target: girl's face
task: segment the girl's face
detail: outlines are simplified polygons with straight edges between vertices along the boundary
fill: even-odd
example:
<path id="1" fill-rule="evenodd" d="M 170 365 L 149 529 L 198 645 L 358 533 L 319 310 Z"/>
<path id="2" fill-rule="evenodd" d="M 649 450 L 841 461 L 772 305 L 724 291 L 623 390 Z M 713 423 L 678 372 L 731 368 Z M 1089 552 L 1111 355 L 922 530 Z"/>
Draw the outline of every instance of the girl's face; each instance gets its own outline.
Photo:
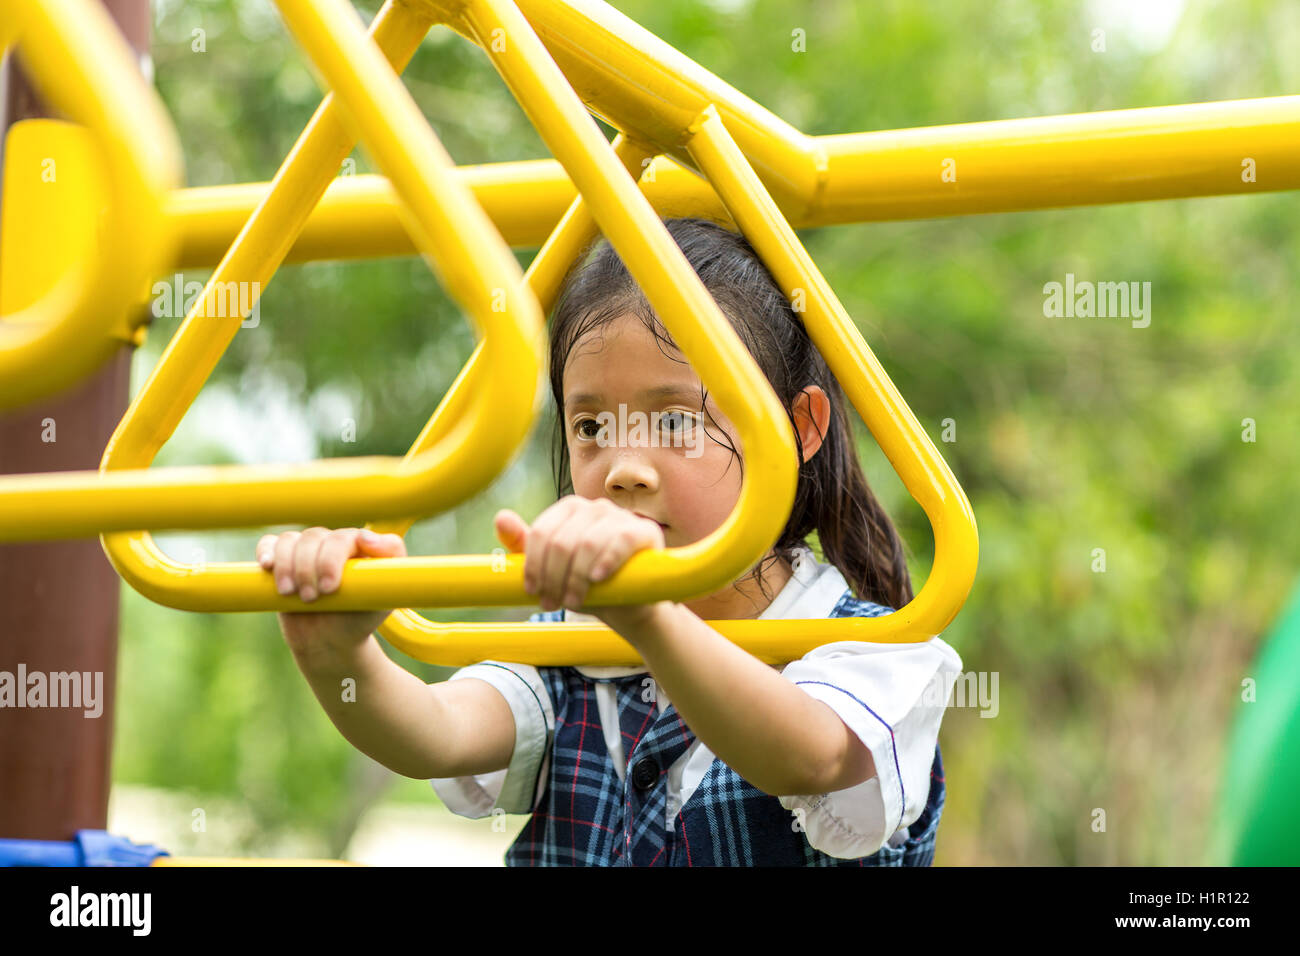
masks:
<path id="1" fill-rule="evenodd" d="M 624 508 L 662 524 L 667 547 L 682 546 L 700 540 L 718 528 L 733 510 L 741 489 L 741 469 L 726 442 L 742 450 L 734 427 L 709 396 L 705 409 L 711 420 L 701 414 L 702 383 L 682 357 L 654 336 L 639 318 L 625 314 L 578 340 L 564 368 L 564 422 L 574 494 L 591 499 L 608 498 Z"/>
<path id="2" fill-rule="evenodd" d="M 734 509 L 741 489 L 741 466 L 727 443 L 744 453 L 736 428 L 709 397 L 700 413 L 701 382 L 684 359 L 659 341 L 635 315 L 623 315 L 577 341 L 564 369 L 564 422 L 574 494 L 591 499 L 604 498 L 663 525 L 666 547 L 678 547 L 697 542 L 717 529 Z M 736 585 L 683 604 L 704 620 L 750 618 L 762 612 L 770 601 L 751 575 Z M 819 386 L 808 386 L 791 407 L 806 459 L 817 451 L 830 421 L 830 401 Z M 766 595 L 777 594 L 792 574 L 789 564 L 783 560 L 763 569 Z"/>

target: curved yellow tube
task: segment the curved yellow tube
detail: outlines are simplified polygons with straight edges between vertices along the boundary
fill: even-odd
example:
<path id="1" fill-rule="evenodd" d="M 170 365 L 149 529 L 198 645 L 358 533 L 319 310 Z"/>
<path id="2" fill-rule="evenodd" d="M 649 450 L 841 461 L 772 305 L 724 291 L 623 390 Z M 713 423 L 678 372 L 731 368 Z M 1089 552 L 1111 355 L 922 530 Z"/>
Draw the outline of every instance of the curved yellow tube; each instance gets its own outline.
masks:
<path id="1" fill-rule="evenodd" d="M 920 642 L 941 633 L 958 613 L 972 587 L 977 567 L 978 539 L 973 512 L 956 479 L 864 341 L 726 129 L 715 109 L 710 106 L 692 124 L 688 149 L 787 296 L 807 303 L 803 318 L 813 340 L 909 490 L 928 515 L 935 535 L 935 560 L 925 585 L 909 604 L 884 617 L 766 622 L 726 620 L 709 621 L 711 627 L 767 663 L 784 663 L 830 641 Z M 532 624 L 439 624 L 408 609 L 392 614 L 378 630 L 383 637 L 410 657 L 445 666 L 462 666 L 488 657 L 542 666 L 572 664 L 629 666 L 642 663 L 634 649 L 611 630 L 598 624 L 547 625 L 541 632 Z"/>
<path id="2" fill-rule="evenodd" d="M 771 389 L 741 343 L 576 98 L 542 104 L 548 130 L 579 130 L 573 143 L 551 143 L 601 195 L 594 215 L 628 256 L 632 268 L 688 356 L 692 358 L 756 458 L 734 513 L 715 534 L 688 547 L 641 554 L 601 588 L 608 604 L 640 601 L 666 596 L 683 600 L 714 590 L 738 576 L 774 543 L 793 498 L 795 475 L 793 432 Z M 531 600 L 522 587 L 522 556 L 509 557 L 503 566 L 489 555 L 351 561 L 345 573 L 346 586 L 311 603 L 310 610 L 328 611 L 393 606 L 450 606 L 524 603 Z M 270 575 L 252 562 L 190 568 L 171 561 L 141 535 L 105 536 L 106 551 L 126 580 L 156 602 L 191 610 L 304 610 L 298 596 L 279 596 Z M 343 84 L 353 67 L 377 76 L 355 44 L 342 55 L 350 25 L 349 13 L 336 6 L 284 0 L 284 13 L 318 63 L 328 64 L 341 95 L 359 101 L 366 93 L 363 86 Z M 481 381 L 500 388 L 496 374 L 475 372 L 492 340 L 489 336 L 434 415 L 460 431 L 469 382 Z M 428 456 L 426 447 L 446 433 L 429 423 L 407 461 Z M 506 55 L 520 83 L 535 83 L 527 64 Z M 355 109 L 354 123 L 374 122 L 381 110 L 364 104 Z M 549 282 L 555 284 L 564 271 L 556 246 Z M 707 332 L 679 316 L 684 312 L 704 316 Z M 521 50 L 518 25 L 509 49 Z M 389 105 L 399 97 L 390 88 L 383 95 Z M 400 151 L 402 140 L 388 140 L 385 147 Z M 577 248 L 566 242 L 563 248 L 570 261 Z M 497 416 L 509 420 L 510 410 L 501 408 Z M 590 233 L 584 225 L 570 236 Z"/>
<path id="3" fill-rule="evenodd" d="M 154 497 L 188 504 L 195 513 L 183 526 L 200 527 L 292 520 L 339 523 L 375 516 L 434 513 L 469 497 L 503 470 L 532 426 L 543 376 L 544 326 L 537 300 L 525 286 L 518 265 L 467 193 L 445 171 L 452 164 L 373 44 L 373 58 L 358 65 L 358 76 L 348 81 L 347 96 L 383 96 L 385 108 L 368 113 L 366 135 L 414 208 L 411 226 L 450 293 L 462 303 L 484 333 L 479 349 L 491 376 L 492 392 L 476 394 L 441 441 L 406 459 L 342 459 L 309 467 L 193 468 L 195 494 L 184 486 L 160 488 Z M 333 94 L 329 95 L 278 174 L 276 185 L 204 290 L 224 281 L 268 281 L 313 204 L 354 144 Z M 123 468 L 143 469 L 172 431 L 236 330 L 238 321 L 197 320 L 203 304 L 197 302 L 111 441 L 102 465 L 106 484 Z M 157 603 L 189 610 L 272 610 L 286 607 L 267 574 L 253 562 L 191 567 L 170 560 L 144 532 L 103 535 L 105 552 L 126 581 Z M 395 62 L 405 64 L 429 26 L 405 7 L 389 3 L 375 21 L 376 38 Z M 124 495 L 151 473 L 136 471 L 121 475 Z M 236 494 L 224 502 L 210 493 L 223 485 Z M 115 527 L 132 527 L 114 512 Z"/>
<path id="4" fill-rule="evenodd" d="M 107 241 L 87 260 L 78 261 L 42 298 L 0 316 L 0 408 L 14 407 L 61 391 L 96 371 L 122 343 L 118 331 L 154 276 L 172 261 L 177 237 L 164 211 L 170 194 L 181 185 L 181 155 L 174 131 L 154 91 L 143 81 L 132 53 L 102 5 L 91 0 L 9 0 L 0 14 L 0 35 L 15 45 L 34 84 L 52 105 L 90 130 L 103 162 L 103 192 L 108 214 L 102 228 Z M 19 216 L 24 194 L 15 188 L 25 175 L 11 170 L 6 195 L 6 216 Z M 25 172 L 31 191 L 39 190 L 45 169 L 37 167 Z"/>
<path id="5" fill-rule="evenodd" d="M 229 525 L 234 514 L 248 522 L 296 520 L 343 524 L 361 512 L 403 532 L 414 519 L 468 496 L 494 476 L 479 428 L 488 413 L 517 427 L 496 448 L 507 455 L 523 440 L 534 417 L 538 365 L 507 366 L 506 379 L 533 387 L 499 403 L 481 399 L 489 384 L 500 393 L 502 352 L 541 354 L 541 338 L 481 312 L 486 291 L 501 292 L 540 326 L 538 301 L 551 302 L 565 270 L 599 223 L 726 414 L 736 422 L 751 463 L 734 513 L 712 535 L 687 547 L 640 553 L 588 596 L 592 605 L 699 597 L 724 586 L 757 561 L 776 540 L 794 497 L 795 451 L 788 418 L 764 378 L 619 161 L 634 173 L 660 149 L 701 168 L 787 292 L 808 291 L 808 329 L 936 530 L 936 565 L 918 598 L 888 618 L 842 621 L 845 639 L 923 641 L 948 625 L 970 590 L 977 554 L 973 515 L 956 482 L 826 285 L 711 102 L 692 114 L 659 89 L 611 150 L 519 10 L 507 0 L 456 3 L 457 27 L 481 43 L 581 192 L 522 281 L 509 271 L 514 259 L 491 236 L 460 179 L 395 77 L 340 3 L 280 0 L 285 17 L 333 88 L 206 289 L 198 314 L 220 282 L 268 280 L 299 234 L 360 129 L 400 194 L 414 204 L 406 228 L 451 290 L 488 332 L 395 474 L 381 472 L 386 459 L 349 459 L 316 465 L 312 473 L 335 467 L 338 480 L 300 481 L 295 469 L 165 469 L 190 483 L 144 470 L 183 414 L 236 330 L 233 322 L 199 342 L 191 313 L 105 452 L 99 484 L 58 520 L 93 525 L 111 511 L 112 528 Z M 189 610 L 339 610 L 532 603 L 522 588 L 522 555 L 351 560 L 341 589 L 306 606 L 295 596 L 279 597 L 268 574 L 252 562 L 196 567 L 173 563 L 144 532 L 103 535 L 105 550 L 126 581 L 157 602 Z M 630 663 L 637 656 L 607 628 L 582 626 L 547 627 L 548 649 L 536 648 L 539 631 L 528 625 L 435 625 L 410 611 L 399 611 L 379 631 L 394 644 L 423 659 L 456 664 L 495 655 L 526 662 Z M 826 641 L 826 622 L 733 622 L 713 623 L 764 659 L 784 660 Z M 447 4 L 388 4 L 375 23 L 375 40 L 397 64 L 408 59 L 434 12 L 448 13 Z M 430 239 L 456 231 L 450 207 L 472 222 L 472 241 L 445 251 Z M 194 508 L 191 496 L 214 486 L 259 500 Z M 812 183 L 786 155 L 766 163 L 783 173 L 787 196 Z M 398 478 L 425 480 L 419 504 L 392 493 Z M 38 476 L 47 494 L 69 496 L 75 476 Z M 497 284 L 467 250 L 491 251 Z M 384 477 L 390 495 L 377 507 L 372 492 Z M 782 133 L 777 137 L 792 149 L 807 139 Z M 742 126 L 752 136 L 764 131 L 762 119 Z M 696 88 L 685 93 L 689 106 L 700 105 Z M 146 489 L 154 500 L 130 499 Z"/>

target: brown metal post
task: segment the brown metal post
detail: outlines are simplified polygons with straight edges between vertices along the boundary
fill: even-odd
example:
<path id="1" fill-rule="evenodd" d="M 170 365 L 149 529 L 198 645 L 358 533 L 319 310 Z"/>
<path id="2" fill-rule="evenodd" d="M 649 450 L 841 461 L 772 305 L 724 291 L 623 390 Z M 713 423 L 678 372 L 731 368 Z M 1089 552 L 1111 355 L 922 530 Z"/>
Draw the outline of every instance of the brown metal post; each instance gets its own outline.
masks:
<path id="1" fill-rule="evenodd" d="M 77 672 L 101 678 L 100 716 L 88 716 L 86 707 L 0 707 L 0 838 L 67 840 L 80 828 L 106 829 L 114 712 L 120 583 L 96 538 L 82 540 L 0 545 L 0 671 L 8 672 L 11 687 L 26 700 L 35 690 L 34 673 L 46 679 L 46 705 L 55 700 L 48 682 L 51 674 Z M 97 469 L 105 446 L 128 403 L 131 347 L 125 344 L 96 375 L 67 392 L 0 414 L 0 474 Z M 151 29 L 149 0 L 104 0 L 105 5 L 136 52 L 147 52 Z M 19 120 L 46 114 L 11 55 L 6 65 L 6 91 L 2 129 Z M 14 687 L 22 670 L 28 687 Z"/>

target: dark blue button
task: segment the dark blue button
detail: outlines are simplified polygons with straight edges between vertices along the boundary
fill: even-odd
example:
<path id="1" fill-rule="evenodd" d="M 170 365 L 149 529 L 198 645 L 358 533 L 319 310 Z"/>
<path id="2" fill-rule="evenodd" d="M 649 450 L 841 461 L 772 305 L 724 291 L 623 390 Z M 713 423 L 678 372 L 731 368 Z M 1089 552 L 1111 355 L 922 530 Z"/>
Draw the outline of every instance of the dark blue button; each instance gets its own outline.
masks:
<path id="1" fill-rule="evenodd" d="M 650 790 L 657 782 L 661 772 L 657 763 L 651 758 L 647 757 L 640 760 L 632 767 L 632 783 L 639 790 Z"/>

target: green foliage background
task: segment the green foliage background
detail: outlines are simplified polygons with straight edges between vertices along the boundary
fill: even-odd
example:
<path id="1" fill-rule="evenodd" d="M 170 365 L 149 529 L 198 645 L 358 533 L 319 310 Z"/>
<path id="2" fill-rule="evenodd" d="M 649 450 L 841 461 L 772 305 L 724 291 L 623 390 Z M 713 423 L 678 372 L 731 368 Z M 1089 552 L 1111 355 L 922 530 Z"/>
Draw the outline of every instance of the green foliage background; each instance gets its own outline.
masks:
<path id="1" fill-rule="evenodd" d="M 943 864 L 1203 864 L 1228 727 L 1254 653 L 1297 576 L 1300 528 L 1294 518 L 1300 357 L 1295 324 L 1298 195 L 1266 192 L 1271 170 L 1259 168 L 1260 194 L 806 230 L 803 241 L 969 495 L 981 532 L 980 572 L 968 603 L 945 635 L 969 669 L 999 673 L 1000 712 L 987 720 L 974 708 L 950 709 L 941 735 L 949 791 L 936 862 Z M 1161 39 L 1120 3 L 1003 3 L 624 0 L 614 6 L 806 133 L 821 134 L 1280 95 L 1300 89 L 1300 9 L 1280 2 L 1173 3 L 1178 23 Z M 343 854 L 358 819 L 373 800 L 437 802 L 426 782 L 395 778 L 355 752 L 327 721 L 284 646 L 273 614 L 194 615 L 155 606 L 124 586 L 114 779 L 239 801 L 250 817 L 238 845 L 257 856 L 289 829 L 304 830 L 319 856 Z M 262 297 L 260 326 L 240 332 L 205 390 L 226 400 L 190 414 L 157 463 L 235 462 L 240 439 L 217 428 L 234 404 L 251 418 L 289 407 L 311 457 L 404 453 L 473 348 L 472 332 L 418 259 L 284 267 Z M 170 0 L 154 4 L 156 82 L 181 135 L 190 186 L 269 180 L 320 100 L 319 86 L 268 0 Z M 439 27 L 418 51 L 405 80 L 449 151 L 461 165 L 549 156 L 479 49 Z M 411 553 L 480 553 L 495 547 L 490 515 L 503 506 L 533 517 L 553 499 L 545 421 L 510 472 L 459 510 L 418 524 L 407 539 Z M 1081 279 L 1151 281 L 1152 323 L 1143 330 L 1123 320 L 1044 318 L 1042 286 L 1070 272 Z M 929 524 L 864 429 L 860 448 L 872 482 L 911 547 L 918 588 L 933 556 Z M 271 529 L 157 537 L 179 559 L 250 560 L 257 537 Z M 133 387 L 141 385 L 180 321 L 160 318 L 137 356 Z M 436 611 L 439 620 L 523 618 L 523 609 Z M 448 674 L 394 655 L 430 681 Z M 340 418 L 356 419 L 356 441 L 341 441 Z M 806 30 L 806 53 L 790 49 L 794 29 Z M 943 419 L 955 420 L 956 441 L 941 442 Z M 1244 418 L 1257 422 L 1257 441 L 1242 441 Z M 1095 548 L 1106 550 L 1106 573 L 1093 572 Z M 1096 28 L 1106 29 L 1106 52 L 1091 49 Z M 358 150 L 358 172 L 374 168 Z"/>

